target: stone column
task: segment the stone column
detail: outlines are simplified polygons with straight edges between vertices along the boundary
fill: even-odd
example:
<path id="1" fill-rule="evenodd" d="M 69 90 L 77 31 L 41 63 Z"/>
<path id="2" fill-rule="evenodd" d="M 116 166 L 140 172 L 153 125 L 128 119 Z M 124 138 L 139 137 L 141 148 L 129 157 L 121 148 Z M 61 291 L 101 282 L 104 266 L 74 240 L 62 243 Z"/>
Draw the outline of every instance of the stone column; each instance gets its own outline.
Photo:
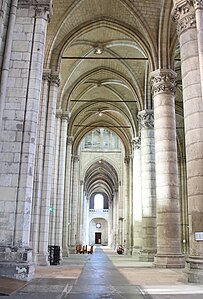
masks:
<path id="1" fill-rule="evenodd" d="M 64 198 L 65 178 L 66 157 L 66 151 L 67 135 L 67 131 L 69 118 L 69 114 L 67 113 L 63 113 L 62 116 L 61 122 L 60 143 L 59 147 L 60 153 L 59 151 L 59 156 L 58 183 L 57 195 L 56 216 L 56 237 L 55 244 L 59 246 L 61 246 L 60 247 L 62 251 L 62 244 L 63 226 L 64 206 Z"/>
<path id="2" fill-rule="evenodd" d="M 196 20 L 197 34 L 198 47 L 199 61 L 200 72 L 201 82 L 202 100 L 202 105 L 203 103 L 203 0 L 193 0 L 195 11 Z"/>
<path id="3" fill-rule="evenodd" d="M 140 252 L 142 244 L 142 207 L 141 186 L 141 137 L 137 137 L 132 140 L 133 160 L 133 223 L 132 221 L 133 229 L 133 255 L 138 257 L 140 254 Z"/>
<path id="4" fill-rule="evenodd" d="M 3 34 L 6 27 L 7 29 L 8 24 L 7 26 L 6 20 L 7 8 L 8 10 L 6 1 L 1 1 L 0 14 L 0 48 L 1 50 L 2 42 Z"/>
<path id="5" fill-rule="evenodd" d="M 132 218 L 131 220 L 130 209 L 130 199 L 129 194 L 130 196 L 129 183 L 130 165 L 130 157 L 126 157 L 124 161 L 124 179 L 125 177 L 124 186 L 124 217 L 123 221 L 124 229 L 124 233 L 123 238 L 124 236 L 124 242 L 125 243 L 121 244 L 125 246 L 125 252 L 128 254 L 130 251 L 130 243 L 131 229 L 130 225 Z M 122 224 L 122 221 L 121 222 Z"/>
<path id="6" fill-rule="evenodd" d="M 159 69 L 151 73 L 152 88 L 154 103 L 154 116 L 155 140 L 156 179 L 157 205 L 157 254 L 155 260 L 155 266 L 165 268 L 177 268 L 184 267 L 184 257 L 181 253 L 180 222 L 179 193 L 178 195 L 178 171 L 177 156 L 176 133 L 175 110 L 174 98 L 176 74 L 171 70 L 163 69 Z"/>
<path id="7" fill-rule="evenodd" d="M 72 248 L 72 250 L 75 249 L 76 242 L 78 242 L 78 220 L 79 212 L 82 212 L 78 210 L 79 196 L 79 160 L 78 156 L 73 156 L 72 159 L 72 169 L 73 169 L 72 173 L 73 177 L 72 180 L 71 203 L 71 235 L 70 244 Z"/>
<path id="8" fill-rule="evenodd" d="M 180 204 L 180 212 L 181 226 L 182 228 L 181 233 L 182 247 L 182 251 L 184 254 L 188 254 L 189 239 L 188 228 L 188 210 L 187 191 L 187 183 L 186 168 L 185 157 L 182 157 L 178 159 L 179 179 L 179 192 L 180 196 L 179 197 L 181 201 Z"/>
<path id="9" fill-rule="evenodd" d="M 157 250 L 156 245 L 156 191 L 155 168 L 155 164 L 154 141 L 154 118 L 152 110 L 145 110 L 138 113 L 138 117 L 140 125 L 141 135 L 141 172 L 142 200 L 142 248 L 140 256 L 140 259 L 144 261 L 153 261 Z"/>
<path id="10" fill-rule="evenodd" d="M 43 164 L 46 134 L 46 124 L 48 112 L 47 112 L 50 84 L 51 79 L 50 70 L 44 70 L 43 75 L 42 90 L 41 94 L 40 109 L 38 121 L 37 143 L 36 150 L 35 166 L 34 185 L 33 191 L 32 210 L 31 238 L 33 253 L 33 259 L 36 263 L 36 257 L 38 253 L 39 245 L 39 233 L 41 201 L 42 194 L 43 172 Z"/>
<path id="11" fill-rule="evenodd" d="M 86 195 L 85 197 L 86 205 L 87 216 L 86 221 L 86 244 L 93 245 L 91 244 L 90 243 L 89 228 L 89 221 L 90 223 L 89 216 L 89 199 Z"/>
<path id="12" fill-rule="evenodd" d="M 174 19 L 177 23 L 177 29 L 180 41 L 181 66 L 182 74 L 183 97 L 184 111 L 185 131 L 186 153 L 187 181 L 188 199 L 189 228 L 190 254 L 187 260 L 188 270 L 188 278 L 190 282 L 203 282 L 203 241 L 197 241 L 195 233 L 203 231 L 203 182 L 203 132 L 202 127 L 203 111 L 201 85 L 201 81 L 199 65 L 199 53 L 197 37 L 197 32 L 195 18 L 195 10 L 190 1 L 174 1 L 175 5 L 173 15 Z"/>
<path id="13" fill-rule="evenodd" d="M 66 250 L 67 246 L 70 246 L 70 231 L 71 213 L 71 201 L 70 203 L 71 198 L 70 193 L 71 195 L 71 176 L 72 178 L 71 165 L 72 150 L 73 140 L 74 140 L 72 136 L 68 136 L 67 139 L 66 161 L 65 181 L 65 185 L 64 202 L 64 213 L 63 232 L 63 254 Z"/>
<path id="14" fill-rule="evenodd" d="M 40 265 L 44 265 L 48 264 L 48 250 L 49 230 L 50 208 L 51 186 L 52 171 L 54 147 L 55 135 L 54 137 L 55 129 L 55 120 L 56 110 L 57 94 L 60 80 L 58 74 L 51 74 L 51 79 L 49 93 L 48 107 L 46 123 L 46 127 L 45 146 L 43 160 L 43 178 L 41 198 L 40 214 L 39 233 L 39 238 L 38 243 L 39 241 L 38 253 L 36 257 L 36 263 Z"/>
<path id="15" fill-rule="evenodd" d="M 57 110 L 56 113 L 55 135 L 55 142 L 53 160 L 52 182 L 51 196 L 50 199 L 50 215 L 49 236 L 49 245 L 55 245 L 56 239 L 56 216 L 57 208 L 56 210 L 57 202 L 58 181 L 59 156 L 60 140 L 61 123 L 62 111 L 63 110 Z"/>
<path id="16" fill-rule="evenodd" d="M 115 250 L 120 243 L 119 244 L 118 233 L 118 227 L 119 229 L 118 220 L 118 189 L 116 189 L 115 192 L 113 199 L 112 205 L 113 213 L 113 249 Z"/>
<path id="17" fill-rule="evenodd" d="M 89 214 L 88 212 L 89 208 L 88 203 L 89 205 L 89 200 L 88 202 L 86 195 L 85 197 L 85 193 L 83 189 L 83 195 L 84 193 L 83 198 L 84 196 L 83 203 L 83 210 L 82 208 L 83 214 L 83 218 L 82 235 L 82 244 L 85 244 L 90 245 L 89 243 L 88 236 L 87 232 L 88 232 L 87 228 L 89 224 L 88 218 Z"/>
<path id="18" fill-rule="evenodd" d="M 79 209 L 78 214 L 78 237 L 79 243 L 82 243 L 83 241 L 83 234 L 84 218 L 84 181 L 82 180 L 81 179 L 80 184 L 79 196 L 78 211 Z"/>
<path id="19" fill-rule="evenodd" d="M 34 166 L 36 146 L 37 130 L 39 108 L 45 45 L 47 24 L 49 11 L 49 5 L 48 1 L 43 1 L 43 6 L 39 3 L 36 5 L 19 1 L 13 37 L 12 50 L 8 79 L 9 85 L 6 91 L 5 105 L 3 111 L 3 123 L 0 148 L 1 158 L 0 166 L 2 175 L 0 179 L 0 192 L 1 196 L 0 203 L 4 217 L 3 218 L 0 241 L 0 274 L 6 275 L 22 279 L 30 279 L 33 273 L 34 268 L 32 262 L 32 251 L 29 246 L 30 244 L 30 232 L 32 201 L 34 172 Z M 21 30 L 19 33 L 19 24 Z"/>

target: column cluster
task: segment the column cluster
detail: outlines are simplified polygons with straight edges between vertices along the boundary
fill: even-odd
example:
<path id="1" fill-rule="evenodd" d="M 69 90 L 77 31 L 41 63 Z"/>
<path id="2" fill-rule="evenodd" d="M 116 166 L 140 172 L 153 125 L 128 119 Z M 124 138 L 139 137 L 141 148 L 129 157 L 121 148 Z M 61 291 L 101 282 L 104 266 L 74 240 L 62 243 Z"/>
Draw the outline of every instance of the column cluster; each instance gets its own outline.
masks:
<path id="1" fill-rule="evenodd" d="M 32 202 L 35 159 L 40 96 L 42 83 L 42 75 L 47 24 L 49 17 L 49 8 L 48 1 L 36 5 L 26 1 L 19 0 L 17 10 L 16 11 L 17 1 L 12 8 L 10 28 L 12 32 L 7 40 L 11 43 L 8 47 L 12 45 L 8 68 L 5 69 L 7 73 L 3 75 L 4 89 L 1 88 L 1 116 L 3 116 L 1 136 L 1 157 L 4 157 L 3 168 L 1 164 L 1 172 L 6 174 L 6 181 L 2 176 L 0 190 L 1 196 L 0 200 L 5 202 L 9 205 L 9 209 L 2 211 L 5 219 L 1 233 L 0 266 L 0 273 L 7 274 L 18 278 L 29 279 L 32 275 L 33 269 L 31 249 L 29 248 L 30 242 L 30 233 Z M 16 12 L 16 20 L 13 19 L 14 15 L 14 9 Z M 16 261 L 18 261 L 18 267 L 16 267 Z"/>

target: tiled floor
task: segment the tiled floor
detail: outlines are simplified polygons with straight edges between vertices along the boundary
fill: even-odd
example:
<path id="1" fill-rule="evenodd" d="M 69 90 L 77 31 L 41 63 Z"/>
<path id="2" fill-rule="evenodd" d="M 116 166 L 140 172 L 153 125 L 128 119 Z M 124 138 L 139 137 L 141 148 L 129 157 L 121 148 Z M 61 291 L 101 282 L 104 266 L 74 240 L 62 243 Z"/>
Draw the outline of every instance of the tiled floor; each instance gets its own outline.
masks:
<path id="1" fill-rule="evenodd" d="M 183 270 L 179 269 L 154 269 L 151 263 L 138 262 L 135 258 L 129 256 L 117 254 L 107 247 L 96 248 L 96 250 L 92 255 L 82 254 L 74 254 L 64 259 L 60 266 L 37 267 L 34 279 L 28 283 L 8 279 L 4 278 L 0 278 L 0 293 L 9 294 L 12 299 L 40 299 L 44 298 L 53 299 L 124 299 L 141 299 L 145 298 L 162 299 L 203 299 L 203 285 L 195 284 L 188 284 Z"/>

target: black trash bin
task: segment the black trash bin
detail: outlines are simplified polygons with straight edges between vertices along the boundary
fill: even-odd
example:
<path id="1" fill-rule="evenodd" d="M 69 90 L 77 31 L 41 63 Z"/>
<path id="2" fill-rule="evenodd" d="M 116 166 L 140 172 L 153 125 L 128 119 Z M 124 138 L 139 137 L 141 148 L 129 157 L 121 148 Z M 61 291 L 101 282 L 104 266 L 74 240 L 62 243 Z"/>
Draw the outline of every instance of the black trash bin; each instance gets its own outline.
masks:
<path id="1" fill-rule="evenodd" d="M 55 246 L 49 245 L 48 248 L 49 255 L 49 259 L 50 265 L 56 265 L 60 264 L 60 246 L 53 245 Z"/>

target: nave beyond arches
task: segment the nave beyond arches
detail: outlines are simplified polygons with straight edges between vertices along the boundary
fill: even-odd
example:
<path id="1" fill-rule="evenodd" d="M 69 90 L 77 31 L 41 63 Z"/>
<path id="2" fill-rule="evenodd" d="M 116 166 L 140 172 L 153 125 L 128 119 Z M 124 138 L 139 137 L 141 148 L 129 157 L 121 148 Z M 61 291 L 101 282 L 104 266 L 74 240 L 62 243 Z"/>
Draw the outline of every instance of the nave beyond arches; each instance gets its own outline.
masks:
<path id="1" fill-rule="evenodd" d="M 0 29 L 0 65 L 1 69 L 0 88 L 0 259 L 0 275 L 26 280 L 33 278 L 36 265 L 49 266 L 48 245 L 60 246 L 61 259 L 74 251 L 78 243 L 90 245 L 94 243 L 109 245 L 115 250 L 121 243 L 125 249 L 125 254 L 132 255 L 139 261 L 153 261 L 156 268 L 182 268 L 187 274 L 189 282 L 203 282 L 203 134 L 202 121 L 203 59 L 202 55 L 203 41 L 202 37 L 203 1 L 199 0 L 101 0 L 59 0 L 17 0 L 1 0 Z M 104 201 L 103 209 L 95 209 L 92 202 L 96 194 L 102 194 Z"/>

